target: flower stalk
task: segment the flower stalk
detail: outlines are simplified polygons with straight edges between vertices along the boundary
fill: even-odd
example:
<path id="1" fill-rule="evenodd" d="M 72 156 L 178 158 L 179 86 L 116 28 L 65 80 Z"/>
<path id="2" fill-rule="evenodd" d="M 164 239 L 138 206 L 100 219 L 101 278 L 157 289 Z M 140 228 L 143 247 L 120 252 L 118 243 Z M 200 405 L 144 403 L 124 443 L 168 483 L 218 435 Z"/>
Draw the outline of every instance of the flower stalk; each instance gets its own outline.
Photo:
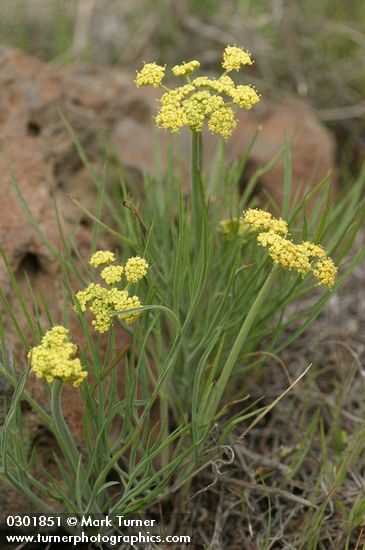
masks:
<path id="1" fill-rule="evenodd" d="M 191 146 L 190 167 L 191 189 L 192 220 L 193 230 L 193 236 L 198 250 L 201 236 L 202 217 L 205 206 L 204 191 L 202 177 L 202 163 L 203 159 L 202 140 L 201 133 L 192 130 L 191 135 Z"/>

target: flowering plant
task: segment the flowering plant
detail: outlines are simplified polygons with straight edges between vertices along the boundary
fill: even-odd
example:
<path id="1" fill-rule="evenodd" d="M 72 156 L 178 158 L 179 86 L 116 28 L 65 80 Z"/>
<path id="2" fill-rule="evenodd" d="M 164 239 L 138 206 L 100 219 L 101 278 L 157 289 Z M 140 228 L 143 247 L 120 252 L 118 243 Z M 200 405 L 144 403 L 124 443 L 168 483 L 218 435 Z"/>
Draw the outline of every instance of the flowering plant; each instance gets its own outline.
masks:
<path id="1" fill-rule="evenodd" d="M 223 157 L 209 178 L 202 169 L 202 132 L 204 125 L 227 140 L 235 126 L 233 107 L 250 109 L 260 98 L 251 85 L 236 85 L 228 74 L 252 63 L 250 54 L 235 46 L 226 47 L 223 57 L 224 74 L 216 79 L 194 75 L 200 64 L 195 60 L 173 67 L 173 75 L 186 78 L 186 84 L 171 90 L 163 83 L 167 69 L 154 63 L 146 63 L 135 79 L 137 86 L 150 85 L 163 90 L 156 124 L 174 133 L 185 125 L 191 133 L 191 194 L 183 197 L 182 184 L 171 163 L 166 178 L 145 176 L 142 203 L 121 213 L 114 205 L 132 201 L 124 181 L 118 188 L 117 202 L 102 185 L 72 129 L 68 129 L 99 192 L 95 214 L 74 200 L 94 222 L 89 263 L 85 265 L 72 240 L 61 233 L 64 250 L 56 249 L 36 227 L 62 270 L 65 301 L 62 323 L 46 310 L 45 318 L 36 307 L 36 318 L 2 254 L 26 321 L 21 325 L 1 292 L 0 297 L 30 361 L 27 370 L 15 369 L 4 351 L 0 373 L 16 389 L 2 430 L 0 476 L 33 502 L 37 509 L 52 512 L 61 508 L 73 513 L 131 514 L 142 511 L 184 487 L 189 492 L 192 477 L 207 466 L 220 460 L 228 442 L 236 442 L 274 406 L 242 403 L 253 388 L 247 373 L 254 370 L 257 381 L 274 365 L 273 360 L 313 322 L 361 257 L 356 256 L 338 276 L 337 265 L 346 255 L 360 225 L 365 212 L 361 180 L 332 208 L 328 209 L 325 182 L 301 200 L 291 196 L 291 172 L 286 173 L 282 204 L 258 209 L 247 192 L 241 193 L 239 183 L 244 165 L 230 167 Z M 39 480 L 33 469 L 37 449 L 29 449 L 29 439 L 21 419 L 21 400 L 25 400 L 56 439 L 61 454 L 54 457 L 55 467 Z M 75 399 L 82 404 L 82 438 L 78 438 L 62 408 L 62 388 L 69 383 Z M 27 381 L 34 373 L 47 387 L 50 403 L 38 402 L 28 390 Z M 97 250 L 97 236 L 100 225 L 113 243 L 110 250 Z M 113 228 L 99 220 L 103 199 L 114 218 Z M 83 336 L 78 341 L 68 328 L 69 316 L 74 315 Z M 300 306 L 300 315 L 289 306 L 315 290 L 314 299 Z M 307 217 L 305 204 L 316 195 L 318 207 Z M 33 225 L 37 226 L 15 181 L 14 186 Z M 0 343 L 6 342 L 5 319 L 0 324 Z M 252 175 L 246 187 L 252 192 L 259 174 Z M 288 146 L 280 153 L 288 158 Z M 274 402 L 286 394 L 287 388 Z"/>
<path id="2" fill-rule="evenodd" d="M 166 71 L 165 67 L 152 63 L 145 63 L 144 67 L 137 74 L 135 81 L 137 87 L 149 85 L 165 90 L 160 100 L 161 104 L 156 120 L 157 125 L 172 132 L 177 132 L 184 126 L 188 127 L 191 132 L 191 178 L 193 221 L 195 237 L 198 241 L 201 233 L 201 226 L 202 208 L 204 204 L 204 192 L 201 179 L 202 167 L 202 142 L 201 133 L 206 121 L 211 132 L 215 133 L 226 139 L 230 137 L 236 126 L 237 122 L 235 118 L 233 107 L 237 106 L 243 109 L 251 109 L 259 100 L 259 96 L 254 88 L 250 85 L 236 85 L 228 73 L 240 70 L 242 66 L 254 64 L 249 53 L 236 46 L 227 46 L 224 52 L 222 66 L 226 71 L 217 79 L 211 79 L 205 76 L 196 77 L 192 79 L 191 75 L 199 68 L 200 64 L 196 59 L 173 67 L 172 71 L 175 76 L 185 77 L 187 83 L 174 89 L 168 88 L 163 82 Z"/>

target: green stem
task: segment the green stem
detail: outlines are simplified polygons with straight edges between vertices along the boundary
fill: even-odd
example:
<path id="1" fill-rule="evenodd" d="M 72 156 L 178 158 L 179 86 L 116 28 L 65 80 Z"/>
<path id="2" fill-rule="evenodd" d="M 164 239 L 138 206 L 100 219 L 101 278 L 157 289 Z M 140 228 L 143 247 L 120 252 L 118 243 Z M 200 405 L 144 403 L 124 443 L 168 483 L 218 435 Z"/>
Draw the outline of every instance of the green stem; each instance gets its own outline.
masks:
<path id="1" fill-rule="evenodd" d="M 164 441 L 168 438 L 169 434 L 169 396 L 170 380 L 171 376 L 168 374 L 161 389 L 160 398 L 160 417 L 162 434 L 162 440 Z M 161 454 L 161 461 L 162 469 L 168 465 L 169 461 L 169 450 L 168 445 L 162 449 Z"/>
<path id="2" fill-rule="evenodd" d="M 78 467 L 79 455 L 75 442 L 70 432 L 63 415 L 61 403 L 61 395 L 63 384 L 60 380 L 55 380 L 52 385 L 51 398 L 51 411 L 54 424 L 54 433 L 65 457 L 68 461 L 72 469 L 73 474 L 76 475 L 77 467 Z"/>
<path id="3" fill-rule="evenodd" d="M 192 217 L 193 215 L 193 236 L 195 240 L 196 249 L 199 249 L 201 236 L 202 220 L 204 205 L 204 193 L 202 179 L 202 139 L 201 132 L 191 131 L 191 144 L 190 167 L 191 189 Z"/>
<path id="4" fill-rule="evenodd" d="M 209 421 L 215 414 L 227 385 L 239 355 L 254 322 L 262 306 L 270 291 L 279 266 L 274 265 L 271 271 L 256 298 L 237 336 L 224 365 L 220 376 L 217 382 L 214 397 L 207 412 L 207 420 Z"/>

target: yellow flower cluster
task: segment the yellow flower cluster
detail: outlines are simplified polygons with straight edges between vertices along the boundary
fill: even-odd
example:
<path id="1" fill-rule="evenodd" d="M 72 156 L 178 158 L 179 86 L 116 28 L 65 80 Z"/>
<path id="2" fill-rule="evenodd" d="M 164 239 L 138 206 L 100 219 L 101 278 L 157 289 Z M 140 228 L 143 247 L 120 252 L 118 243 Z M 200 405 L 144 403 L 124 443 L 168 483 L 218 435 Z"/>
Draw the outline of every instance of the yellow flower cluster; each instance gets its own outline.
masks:
<path id="1" fill-rule="evenodd" d="M 253 87 L 249 85 L 240 85 L 235 88 L 231 90 L 229 94 L 232 98 L 233 102 L 242 108 L 249 110 L 259 101 L 259 97 L 257 93 Z"/>
<path id="2" fill-rule="evenodd" d="M 113 284 L 121 281 L 122 277 L 124 271 L 122 266 L 118 266 L 112 265 L 104 268 L 101 273 L 101 276 L 106 283 L 109 284 Z"/>
<path id="3" fill-rule="evenodd" d="M 226 139 L 231 135 L 237 124 L 232 107 L 236 105 L 243 109 L 251 109 L 260 99 L 255 89 L 249 85 L 235 85 L 234 81 L 226 73 L 252 63 L 249 53 L 235 46 L 227 46 L 224 52 L 223 61 L 223 66 L 226 70 L 224 74 L 217 79 L 211 79 L 205 76 L 197 77 L 191 81 L 189 75 L 201 65 L 195 60 L 173 67 L 172 71 L 175 76 L 186 76 L 188 83 L 175 89 L 170 89 L 161 83 L 166 69 L 153 63 L 144 65 L 143 69 L 138 73 L 135 81 L 137 86 L 146 85 L 159 86 L 165 90 L 160 102 L 161 104 L 156 119 L 157 125 L 172 132 L 177 132 L 186 125 L 191 131 L 201 132 L 206 121 L 211 132 L 215 133 Z M 156 66 L 160 69 L 157 76 L 157 70 Z"/>
<path id="4" fill-rule="evenodd" d="M 87 372 L 83 370 L 80 360 L 74 357 L 77 351 L 77 347 L 69 341 L 69 332 L 64 326 L 55 326 L 44 335 L 39 346 L 32 348 L 28 355 L 30 359 L 32 369 L 38 378 L 45 378 L 49 383 L 56 379 L 61 380 L 67 384 L 71 384 L 77 388 L 87 376 Z"/>
<path id="5" fill-rule="evenodd" d="M 92 323 L 96 331 L 100 333 L 108 332 L 112 324 L 112 311 L 122 312 L 142 306 L 140 300 L 137 295 L 130 296 L 126 289 L 121 290 L 114 286 L 110 288 L 104 287 L 97 283 L 91 283 L 83 290 L 76 293 L 76 298 L 80 308 L 84 313 L 88 308 L 95 317 Z M 145 259 L 136 256 L 128 259 L 124 267 L 119 265 L 109 265 L 102 270 L 101 276 L 108 285 L 114 285 L 120 282 L 124 273 L 128 283 L 136 283 L 144 277 L 147 273 L 149 265 Z M 96 266 L 115 261 L 114 254 L 108 251 L 99 251 L 91 257 L 90 261 L 91 265 Z M 139 316 L 138 312 L 126 315 L 121 314 L 120 316 L 127 324 L 131 324 L 135 322 Z M 75 305 L 75 310 L 77 313 L 78 309 Z"/>
<path id="6" fill-rule="evenodd" d="M 286 222 L 281 218 L 277 219 L 272 216 L 269 212 L 259 209 L 247 209 L 244 213 L 242 219 L 244 222 L 254 227 L 255 229 L 265 231 L 272 231 L 275 233 L 285 235 L 288 233 L 288 226 Z"/>
<path id="7" fill-rule="evenodd" d="M 127 290 L 119 290 L 114 287 L 110 289 L 105 288 L 98 284 L 91 283 L 86 289 L 77 293 L 76 297 L 80 305 L 81 311 L 86 311 L 87 308 L 94 314 L 95 318 L 92 323 L 96 331 L 100 333 L 106 332 L 111 328 L 112 322 L 111 312 L 116 311 L 126 311 L 133 308 L 141 307 L 141 302 L 137 296 L 130 296 Z M 130 324 L 136 321 L 138 314 L 133 314 L 120 317 L 127 323 L 125 324 Z"/>
<path id="8" fill-rule="evenodd" d="M 195 60 L 192 60 L 192 61 L 178 65 L 174 66 L 172 69 L 173 74 L 176 76 L 185 76 L 190 74 L 196 70 L 200 65 L 199 61 Z"/>
<path id="9" fill-rule="evenodd" d="M 129 258 L 126 264 L 125 269 L 125 274 L 128 282 L 136 283 L 140 280 L 147 275 L 148 268 L 149 266 L 146 260 L 137 256 L 135 257 Z"/>
<path id="10" fill-rule="evenodd" d="M 135 83 L 137 87 L 141 87 L 146 85 L 150 85 L 156 88 L 160 86 L 162 81 L 165 74 L 165 67 L 160 66 L 155 63 L 145 63 L 141 71 L 137 72 L 137 77 L 136 75 Z"/>
<path id="11" fill-rule="evenodd" d="M 221 94 L 225 94 L 230 96 L 236 88 L 235 84 L 232 78 L 227 75 L 223 75 L 216 79 L 211 79 L 204 76 L 195 78 L 192 83 L 196 86 L 201 87 L 206 87 L 210 89 L 218 92 Z"/>
<path id="12" fill-rule="evenodd" d="M 209 119 L 208 124 L 209 129 L 214 133 L 220 134 L 223 138 L 227 139 L 231 135 L 237 124 L 237 123 L 234 117 L 234 113 L 231 108 L 227 107 L 223 107 L 214 111 Z"/>
<path id="13" fill-rule="evenodd" d="M 232 71 L 234 70 L 239 71 L 242 65 L 252 65 L 253 61 L 251 60 L 250 53 L 245 51 L 241 48 L 234 46 L 227 46 L 224 52 L 223 58 L 222 67 L 228 71 Z"/>
<path id="14" fill-rule="evenodd" d="M 337 273 L 337 268 L 332 259 L 328 257 L 323 247 L 314 243 L 307 241 L 297 244 L 287 238 L 288 230 L 287 223 L 283 220 L 274 218 L 270 213 L 257 209 L 249 209 L 244 214 L 242 220 L 250 225 L 260 232 L 257 237 L 258 244 L 269 249 L 269 254 L 275 263 L 289 270 L 295 270 L 303 277 L 310 272 L 316 277 L 318 281 L 317 285 L 325 285 L 330 288 L 334 285 Z"/>
<path id="15" fill-rule="evenodd" d="M 305 253 L 305 249 L 294 243 L 290 240 L 272 231 L 270 232 L 259 233 L 257 240 L 260 245 L 269 248 L 269 252 L 274 262 L 289 270 L 294 270 L 303 276 L 307 274 L 311 269 L 311 265 L 309 255 Z"/>
<path id="16" fill-rule="evenodd" d="M 219 96 L 212 96 L 206 89 L 193 94 L 183 102 L 183 107 L 187 120 L 188 126 L 193 130 L 200 132 L 202 131 L 206 117 L 211 114 L 210 120 L 217 111 L 221 109 L 224 104 L 224 100 Z"/>
<path id="17" fill-rule="evenodd" d="M 92 255 L 89 261 L 90 265 L 95 268 L 101 265 L 113 263 L 115 260 L 115 254 L 109 251 L 98 251 Z"/>
<path id="18" fill-rule="evenodd" d="M 331 258 L 327 257 L 319 260 L 313 270 L 314 274 L 318 280 L 318 285 L 325 285 L 331 288 L 334 284 L 337 273 L 337 268 Z"/>

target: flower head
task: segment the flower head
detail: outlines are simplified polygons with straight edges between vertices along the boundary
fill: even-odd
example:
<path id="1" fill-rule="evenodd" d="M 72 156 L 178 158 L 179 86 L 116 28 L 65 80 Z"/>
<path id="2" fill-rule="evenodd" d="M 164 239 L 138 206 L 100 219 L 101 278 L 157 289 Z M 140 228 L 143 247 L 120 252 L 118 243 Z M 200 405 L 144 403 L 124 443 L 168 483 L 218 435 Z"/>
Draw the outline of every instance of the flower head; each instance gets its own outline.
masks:
<path id="1" fill-rule="evenodd" d="M 130 297 L 127 291 L 119 291 L 113 295 L 113 300 L 114 306 L 114 310 L 122 312 L 127 310 L 141 307 L 141 303 L 137 295 L 131 296 Z M 127 324 L 131 324 L 135 322 L 138 318 L 140 314 L 138 313 L 134 313 L 129 315 L 123 314 L 119 315 Z"/>
<path id="2" fill-rule="evenodd" d="M 91 283 L 83 290 L 77 292 L 75 296 L 79 304 L 74 307 L 77 314 L 80 310 L 84 312 L 88 309 L 94 316 L 92 323 L 96 331 L 100 333 L 105 333 L 111 328 L 113 319 L 113 312 L 118 311 L 120 312 L 141 307 L 141 302 L 138 296 L 130 296 L 126 289 L 122 290 L 114 285 L 121 282 L 123 273 L 125 273 L 128 283 L 136 283 L 147 274 L 148 264 L 145 259 L 136 256 L 128 260 L 125 267 L 118 265 L 109 265 L 101 271 L 101 277 L 109 285 L 109 289 L 97 283 Z M 115 256 L 111 252 L 105 251 L 99 251 L 93 255 L 90 261 L 95 267 L 107 263 L 111 263 L 115 261 Z M 138 312 L 119 316 L 127 324 L 134 323 L 138 318 L 140 314 Z"/>
<path id="3" fill-rule="evenodd" d="M 302 277 L 311 272 L 318 280 L 318 285 L 325 285 L 331 288 L 334 284 L 337 272 L 337 268 L 331 258 L 327 256 L 326 252 L 322 246 L 309 241 L 304 241 L 297 244 L 288 238 L 288 227 L 286 222 L 280 218 L 276 219 L 268 212 L 257 209 L 249 209 L 244 212 L 242 221 L 248 223 L 255 229 L 260 231 L 257 237 L 257 241 L 260 246 L 267 247 L 270 255 L 274 263 L 279 265 L 286 269 L 297 271 Z"/>
<path id="4" fill-rule="evenodd" d="M 159 65 L 155 63 L 145 63 L 143 68 L 137 74 L 135 81 L 135 83 L 138 88 L 146 85 L 150 85 L 156 88 L 160 86 L 162 81 L 165 74 L 165 67 Z"/>
<path id="5" fill-rule="evenodd" d="M 231 77 L 227 75 L 223 75 L 218 79 L 213 81 L 212 86 L 217 92 L 231 96 L 234 91 L 236 88 L 235 84 Z"/>
<path id="6" fill-rule="evenodd" d="M 304 249 L 294 243 L 290 240 L 272 231 L 269 232 L 259 233 L 257 240 L 260 245 L 269 248 L 269 252 L 271 257 L 276 264 L 280 265 L 284 268 L 290 270 L 294 270 L 303 276 L 307 274 L 311 269 L 311 265 L 308 254 L 306 254 Z"/>
<path id="7" fill-rule="evenodd" d="M 252 86 L 248 85 L 240 85 L 228 91 L 228 93 L 232 98 L 233 102 L 237 104 L 241 108 L 247 109 L 247 110 L 251 109 L 254 105 L 260 101 L 260 97 Z"/>
<path id="8" fill-rule="evenodd" d="M 52 329 L 45 333 L 39 346 L 32 348 L 28 355 L 30 359 L 32 369 L 38 378 L 45 378 L 49 383 L 57 379 L 62 381 L 67 384 L 71 384 L 77 388 L 87 376 L 87 372 L 83 370 L 80 360 L 74 357 L 77 351 L 77 347 L 69 341 L 69 332 L 64 326 L 54 326 Z"/>
<path id="9" fill-rule="evenodd" d="M 170 90 L 161 96 L 161 101 L 162 105 L 169 105 L 173 104 L 176 106 L 178 106 L 184 98 L 196 90 L 195 86 L 191 84 L 186 84 L 173 90 Z"/>
<path id="10" fill-rule="evenodd" d="M 90 265 L 95 268 L 101 265 L 113 263 L 115 260 L 115 254 L 109 251 L 98 251 L 92 255 L 89 261 Z"/>
<path id="11" fill-rule="evenodd" d="M 130 296 L 127 290 L 120 290 L 114 287 L 109 289 L 96 285 L 91 284 L 83 291 L 79 292 L 76 296 L 81 304 L 81 300 L 88 304 L 88 308 L 94 316 L 92 323 L 96 331 L 100 333 L 106 333 L 111 327 L 113 318 L 112 313 L 115 311 L 125 311 L 132 308 L 141 307 L 142 304 L 137 296 Z M 135 313 L 127 316 L 120 316 L 127 324 L 131 324 L 137 320 L 139 314 Z M 87 309 L 84 305 L 84 311 Z M 82 297 L 85 296 L 86 300 Z"/>
<path id="12" fill-rule="evenodd" d="M 156 117 L 156 122 L 159 127 L 169 130 L 173 133 L 178 132 L 183 126 L 187 125 L 187 119 L 185 114 L 182 108 L 173 104 L 166 104 L 161 107 L 159 112 Z"/>
<path id="13" fill-rule="evenodd" d="M 326 256 L 326 252 L 322 246 L 309 241 L 304 241 L 298 245 L 304 252 L 306 254 L 311 258 L 323 258 Z"/>
<path id="14" fill-rule="evenodd" d="M 213 111 L 209 119 L 208 124 L 209 129 L 214 133 L 221 135 L 223 138 L 227 139 L 232 133 L 237 125 L 237 121 L 235 119 L 233 110 L 229 107 L 222 107 L 217 110 Z"/>
<path id="15" fill-rule="evenodd" d="M 223 66 L 227 71 L 217 79 L 212 79 L 206 76 L 198 76 L 191 81 L 189 75 L 201 65 L 196 59 L 173 67 L 172 71 L 175 76 L 185 76 L 188 83 L 171 90 L 161 83 L 165 68 L 154 64 L 146 64 L 135 80 L 137 86 L 150 84 L 155 87 L 162 87 L 165 91 L 161 98 L 158 112 L 155 118 L 157 126 L 175 133 L 185 126 L 194 132 L 201 132 L 206 122 L 210 130 L 226 139 L 231 135 L 236 126 L 236 122 L 233 109 L 237 106 L 244 109 L 251 109 L 259 100 L 259 96 L 252 86 L 246 85 L 236 86 L 232 78 L 225 73 L 232 70 L 239 70 L 243 65 L 252 64 L 250 54 L 242 49 L 235 46 L 227 46 L 224 53 Z"/>
<path id="16" fill-rule="evenodd" d="M 222 64 L 223 68 L 230 72 L 234 70 L 239 71 L 242 65 L 252 65 L 253 63 L 250 56 L 249 52 L 244 51 L 242 48 L 234 46 L 227 46 L 224 51 Z"/>
<path id="17" fill-rule="evenodd" d="M 197 69 L 200 65 L 199 61 L 195 60 L 191 60 L 193 61 L 182 63 L 184 64 L 174 66 L 172 69 L 173 74 L 176 76 L 185 76 L 190 74 Z"/>
<path id="18" fill-rule="evenodd" d="M 274 218 L 271 213 L 260 209 L 248 209 L 244 212 L 242 220 L 247 223 L 256 229 L 262 231 L 272 231 L 275 233 L 285 235 L 288 233 L 288 226 L 286 222 L 281 218 Z"/>
<path id="19" fill-rule="evenodd" d="M 149 266 L 146 260 L 137 256 L 129 259 L 125 266 L 125 274 L 128 282 L 136 283 L 144 277 L 147 273 Z"/>
<path id="20" fill-rule="evenodd" d="M 215 96 L 206 90 L 202 90 L 191 95 L 188 99 L 184 100 L 182 106 L 190 129 L 198 132 L 202 131 L 206 117 L 211 114 L 215 113 L 224 103 L 223 99 L 219 96 Z"/>
<path id="21" fill-rule="evenodd" d="M 101 276 L 107 284 L 113 284 L 121 281 L 123 273 L 123 267 L 118 265 L 119 266 L 111 265 L 113 266 L 108 266 L 103 269 L 101 273 Z"/>
<path id="22" fill-rule="evenodd" d="M 314 274 L 318 280 L 318 285 L 325 285 L 332 289 L 335 282 L 336 277 L 337 273 L 337 268 L 331 258 L 325 257 L 318 260 L 313 271 Z"/>
<path id="23" fill-rule="evenodd" d="M 214 80 L 211 79 L 206 76 L 201 76 L 197 77 L 192 80 L 192 85 L 194 86 L 194 90 L 196 88 L 202 88 L 209 87 L 213 89 L 213 86 Z"/>
<path id="24" fill-rule="evenodd" d="M 165 93 L 161 98 L 161 106 L 156 118 L 156 122 L 158 126 L 177 133 L 182 127 L 188 124 L 186 114 L 182 106 L 182 102 L 183 98 L 195 90 L 194 86 L 188 84 Z"/>

